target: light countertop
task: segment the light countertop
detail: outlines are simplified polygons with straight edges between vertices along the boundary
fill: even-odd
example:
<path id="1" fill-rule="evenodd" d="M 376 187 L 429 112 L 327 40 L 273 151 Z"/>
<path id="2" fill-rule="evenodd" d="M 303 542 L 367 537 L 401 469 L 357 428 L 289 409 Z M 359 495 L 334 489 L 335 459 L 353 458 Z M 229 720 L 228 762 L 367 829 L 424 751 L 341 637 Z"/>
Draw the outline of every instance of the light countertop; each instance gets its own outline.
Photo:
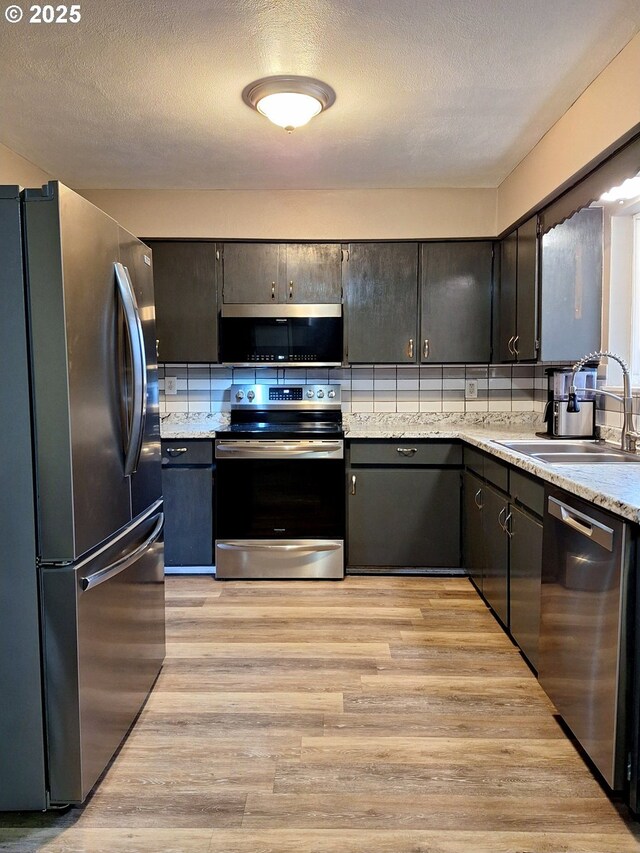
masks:
<path id="1" fill-rule="evenodd" d="M 460 440 L 492 454 L 501 460 L 629 520 L 640 524 L 640 464 L 550 465 L 519 453 L 495 442 L 523 439 L 534 439 L 536 430 L 542 430 L 540 416 L 533 413 L 478 413 L 470 416 L 433 414 L 344 414 L 345 437 L 349 439 L 393 439 L 424 438 Z M 161 418 L 161 438 L 166 439 L 214 438 L 216 433 L 226 428 L 230 419 L 224 414 L 171 414 Z"/>

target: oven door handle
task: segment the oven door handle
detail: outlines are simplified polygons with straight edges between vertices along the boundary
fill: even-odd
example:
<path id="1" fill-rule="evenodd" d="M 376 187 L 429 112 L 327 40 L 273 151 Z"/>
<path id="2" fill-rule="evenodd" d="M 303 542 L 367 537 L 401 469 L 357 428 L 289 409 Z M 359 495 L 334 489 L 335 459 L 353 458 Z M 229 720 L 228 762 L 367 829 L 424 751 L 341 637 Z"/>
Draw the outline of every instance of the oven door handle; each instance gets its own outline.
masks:
<path id="1" fill-rule="evenodd" d="M 249 445 L 237 445 L 220 443 L 216 445 L 216 453 L 220 452 L 224 453 L 237 454 L 265 455 L 276 453 L 286 456 L 292 456 L 310 453 L 322 453 L 337 452 L 343 449 L 342 443 L 337 442 L 320 445 L 312 444 L 290 444 L 253 446 Z"/>
<path id="2" fill-rule="evenodd" d="M 325 543 L 316 545 L 308 544 L 291 544 L 287 545 L 279 544 L 269 544 L 245 542 L 228 542 L 217 544 L 217 548 L 224 550 L 268 551 L 308 553 L 327 551 L 335 551 L 340 549 L 343 545 L 336 543 Z"/>

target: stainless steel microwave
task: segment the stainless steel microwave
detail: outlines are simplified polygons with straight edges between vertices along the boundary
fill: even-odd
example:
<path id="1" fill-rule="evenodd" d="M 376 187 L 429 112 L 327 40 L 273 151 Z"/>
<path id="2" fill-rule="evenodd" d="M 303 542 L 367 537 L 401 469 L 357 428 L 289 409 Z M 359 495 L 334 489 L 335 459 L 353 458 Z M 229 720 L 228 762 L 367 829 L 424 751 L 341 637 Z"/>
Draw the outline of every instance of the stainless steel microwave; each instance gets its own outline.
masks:
<path id="1" fill-rule="evenodd" d="M 343 329 L 342 306 L 338 304 L 224 304 L 220 319 L 220 354 L 222 363 L 237 366 L 268 366 L 301 367 L 309 365 L 322 366 L 340 366 L 343 356 Z"/>

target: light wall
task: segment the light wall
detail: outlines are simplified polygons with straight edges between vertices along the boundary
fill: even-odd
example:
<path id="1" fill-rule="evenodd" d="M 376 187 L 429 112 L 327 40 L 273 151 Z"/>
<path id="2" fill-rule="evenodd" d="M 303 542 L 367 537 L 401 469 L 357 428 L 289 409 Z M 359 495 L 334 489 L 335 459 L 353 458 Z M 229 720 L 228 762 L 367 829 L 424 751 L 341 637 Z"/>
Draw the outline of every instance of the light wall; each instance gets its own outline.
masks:
<path id="1" fill-rule="evenodd" d="M 415 189 L 326 190 L 258 190 L 254 191 L 210 190 L 188 191 L 138 190 L 81 190 L 84 196 L 115 218 L 126 228 L 138 236 L 157 237 L 204 237 L 288 240 L 305 239 L 336 240 L 448 237 L 483 237 L 495 235 L 496 225 L 496 189 L 449 189 L 421 188 Z"/>
<path id="2" fill-rule="evenodd" d="M 612 149 L 618 141 L 630 135 L 634 129 L 640 130 L 640 33 L 610 63 L 498 188 L 497 205 L 497 234 L 502 232 L 556 191 L 558 187 L 570 184 L 572 179 L 603 152 Z"/>
<path id="3" fill-rule="evenodd" d="M 50 180 L 51 176 L 40 168 L 0 143 L 0 185 L 40 186 Z"/>
<path id="4" fill-rule="evenodd" d="M 640 127 L 640 33 L 611 62 L 498 188 L 436 188 L 304 191 L 132 190 L 80 190 L 84 195 L 139 236 L 287 239 L 394 239 L 496 236 L 550 198 L 559 187 L 566 187 L 599 158 Z M 41 169 L 0 144 L 0 182 L 39 185 L 51 177 Z"/>

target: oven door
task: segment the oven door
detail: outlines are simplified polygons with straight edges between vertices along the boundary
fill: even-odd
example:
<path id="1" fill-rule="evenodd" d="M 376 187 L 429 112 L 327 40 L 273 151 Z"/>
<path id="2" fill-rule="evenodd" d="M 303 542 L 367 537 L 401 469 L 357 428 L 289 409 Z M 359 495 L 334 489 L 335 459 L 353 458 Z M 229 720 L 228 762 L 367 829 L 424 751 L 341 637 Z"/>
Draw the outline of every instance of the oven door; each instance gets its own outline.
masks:
<path id="1" fill-rule="evenodd" d="M 237 578 L 342 578 L 344 573 L 344 541 L 345 519 L 343 442 L 339 440 L 271 441 L 217 439 L 216 444 L 218 483 L 216 557 L 216 577 L 220 579 Z"/>

